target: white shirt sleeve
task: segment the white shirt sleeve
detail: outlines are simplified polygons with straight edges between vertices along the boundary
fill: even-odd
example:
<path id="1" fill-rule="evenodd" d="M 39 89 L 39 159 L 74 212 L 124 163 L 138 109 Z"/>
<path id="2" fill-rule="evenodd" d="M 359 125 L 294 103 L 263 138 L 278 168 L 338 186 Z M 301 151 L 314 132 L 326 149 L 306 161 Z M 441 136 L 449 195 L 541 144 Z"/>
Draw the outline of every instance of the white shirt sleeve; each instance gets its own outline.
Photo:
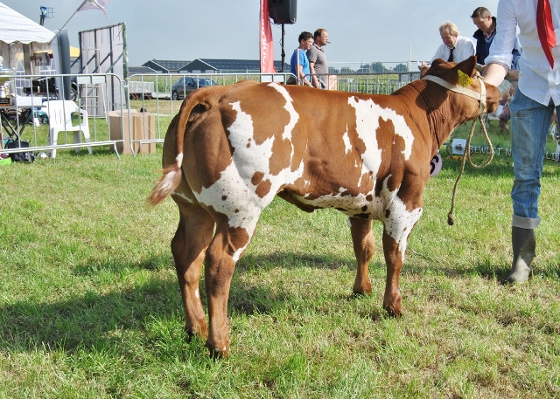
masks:
<path id="1" fill-rule="evenodd" d="M 485 61 L 485 64 L 494 63 L 498 63 L 508 68 L 510 67 L 513 58 L 512 51 L 514 47 L 516 39 L 516 34 L 517 20 L 516 20 L 514 7 L 511 2 L 500 1 L 498 5 L 499 30 L 492 42 L 489 54 Z"/>

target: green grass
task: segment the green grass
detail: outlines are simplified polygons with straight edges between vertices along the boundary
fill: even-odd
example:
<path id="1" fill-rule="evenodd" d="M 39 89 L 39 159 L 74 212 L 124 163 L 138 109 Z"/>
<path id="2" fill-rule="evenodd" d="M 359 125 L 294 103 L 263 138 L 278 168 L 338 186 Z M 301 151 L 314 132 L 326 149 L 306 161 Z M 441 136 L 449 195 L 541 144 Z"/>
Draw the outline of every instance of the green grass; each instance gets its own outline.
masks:
<path id="1" fill-rule="evenodd" d="M 210 360 L 202 341 L 185 342 L 183 331 L 183 313 L 169 245 L 179 217 L 171 199 L 151 210 L 144 202 L 160 169 L 161 147 L 156 154 L 118 159 L 108 149 L 94 148 L 94 156 L 60 150 L 56 159 L 38 160 L 32 165 L 14 164 L 0 167 L 0 398 L 551 398 L 560 397 L 560 272 L 558 188 L 560 184 L 560 165 L 546 160 L 541 201 L 542 223 L 538 230 L 534 280 L 524 285 L 502 286 L 498 279 L 507 273 L 511 261 L 510 236 L 511 202 L 509 193 L 512 182 L 511 158 L 499 157 L 486 169 L 474 170 L 468 166 L 459 186 L 455 212 L 456 226 L 447 226 L 451 192 L 460 167 L 459 161 L 445 160 L 443 171 L 426 186 L 424 214 L 411 236 L 400 283 L 405 315 L 397 320 L 387 316 L 381 307 L 386 272 L 381 249 L 381 224 L 374 222 L 378 250 L 371 264 L 372 296 L 351 296 L 355 265 L 346 217 L 332 210 L 306 214 L 277 198 L 265 211 L 254 239 L 233 278 L 229 305 L 232 357 L 221 361 Z"/>

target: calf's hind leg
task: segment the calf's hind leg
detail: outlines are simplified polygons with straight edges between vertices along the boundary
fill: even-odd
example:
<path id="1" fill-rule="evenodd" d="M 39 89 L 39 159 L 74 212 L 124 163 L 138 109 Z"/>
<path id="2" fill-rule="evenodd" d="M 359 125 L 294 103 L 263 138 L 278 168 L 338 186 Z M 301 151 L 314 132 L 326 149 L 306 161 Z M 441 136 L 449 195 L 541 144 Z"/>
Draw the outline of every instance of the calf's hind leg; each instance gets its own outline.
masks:
<path id="1" fill-rule="evenodd" d="M 228 357 L 230 349 L 230 344 L 227 309 L 231 281 L 237 261 L 248 244 L 251 238 L 245 228 L 231 228 L 226 220 L 222 223 L 218 222 L 215 235 L 207 251 L 205 271 L 205 281 L 208 304 L 209 320 L 209 331 L 207 343 L 211 356 L 220 357 Z"/>
<path id="2" fill-rule="evenodd" d="M 202 306 L 199 289 L 200 277 L 206 249 L 211 241 L 214 226 L 214 222 L 210 215 L 201 210 L 199 214 L 181 210 L 179 225 L 171 244 L 172 253 L 175 261 L 175 265 L 185 313 L 185 330 L 191 336 L 195 334 L 206 340 L 208 333 L 205 313 Z"/>
<path id="3" fill-rule="evenodd" d="M 374 236 L 372 230 L 372 223 L 370 220 L 361 218 L 350 218 L 351 232 L 354 252 L 357 262 L 357 272 L 354 284 L 353 291 L 356 294 L 370 294 L 372 290 L 371 281 L 368 274 L 369 264 L 374 254 L 375 249 Z"/>

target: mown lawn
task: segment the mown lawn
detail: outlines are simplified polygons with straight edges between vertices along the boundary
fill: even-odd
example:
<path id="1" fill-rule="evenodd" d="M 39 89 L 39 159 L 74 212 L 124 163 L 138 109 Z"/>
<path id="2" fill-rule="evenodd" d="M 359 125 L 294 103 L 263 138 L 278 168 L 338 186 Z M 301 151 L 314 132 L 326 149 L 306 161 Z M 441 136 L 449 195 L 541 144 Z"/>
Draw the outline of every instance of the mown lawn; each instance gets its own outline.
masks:
<path id="1" fill-rule="evenodd" d="M 426 187 L 424 213 L 411 236 L 401 282 L 405 315 L 397 320 L 386 315 L 381 306 L 386 273 L 382 253 L 376 253 L 371 265 L 373 296 L 351 296 L 355 267 L 346 217 L 332 210 L 306 214 L 277 198 L 264 213 L 254 239 L 234 276 L 229 303 L 232 355 L 226 360 L 210 360 L 202 341 L 185 342 L 183 331 L 183 314 L 169 244 L 178 220 L 178 211 L 170 199 L 152 210 L 144 202 L 160 169 L 161 147 L 157 154 L 117 158 L 107 150 L 95 147 L 93 156 L 61 150 L 56 159 L 37 160 L 34 164 L 0 166 L 0 398 L 551 398 L 560 397 L 560 240 L 558 195 L 560 164 L 546 160 L 541 201 L 542 225 L 538 228 L 534 278 L 527 284 L 503 287 L 498 280 L 508 271 L 511 260 L 510 237 L 512 162 L 507 156 L 498 157 L 489 167 L 478 171 L 468 167 L 458 187 L 454 226 L 447 226 L 452 190 L 461 162 L 446 159 L 442 172 Z M 376 243 L 381 250 L 381 225 L 375 221 Z"/>

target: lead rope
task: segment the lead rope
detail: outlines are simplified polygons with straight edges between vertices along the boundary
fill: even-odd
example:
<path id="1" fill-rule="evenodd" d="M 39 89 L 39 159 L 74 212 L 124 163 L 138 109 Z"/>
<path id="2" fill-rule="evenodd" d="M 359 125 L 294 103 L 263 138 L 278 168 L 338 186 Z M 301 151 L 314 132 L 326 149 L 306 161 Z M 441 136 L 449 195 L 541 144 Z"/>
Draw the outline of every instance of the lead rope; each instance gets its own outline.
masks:
<path id="1" fill-rule="evenodd" d="M 489 165 L 492 160 L 494 156 L 494 150 L 485 125 L 482 119 L 480 113 L 478 117 L 474 119 L 472 125 L 469 135 L 467 139 L 465 152 L 463 155 L 461 169 L 454 186 L 451 205 L 451 209 L 448 215 L 448 225 L 454 225 L 455 221 L 454 217 L 453 212 L 455 205 L 456 196 L 458 185 L 464 171 L 467 158 L 468 158 L 470 165 L 476 169 L 480 169 L 485 167 Z M 481 164 L 477 165 L 473 163 L 471 156 L 470 147 L 471 140 L 474 134 L 477 119 L 479 119 L 481 123 L 481 126 L 484 132 L 485 139 L 489 146 L 490 151 L 490 155 L 489 159 Z"/>

